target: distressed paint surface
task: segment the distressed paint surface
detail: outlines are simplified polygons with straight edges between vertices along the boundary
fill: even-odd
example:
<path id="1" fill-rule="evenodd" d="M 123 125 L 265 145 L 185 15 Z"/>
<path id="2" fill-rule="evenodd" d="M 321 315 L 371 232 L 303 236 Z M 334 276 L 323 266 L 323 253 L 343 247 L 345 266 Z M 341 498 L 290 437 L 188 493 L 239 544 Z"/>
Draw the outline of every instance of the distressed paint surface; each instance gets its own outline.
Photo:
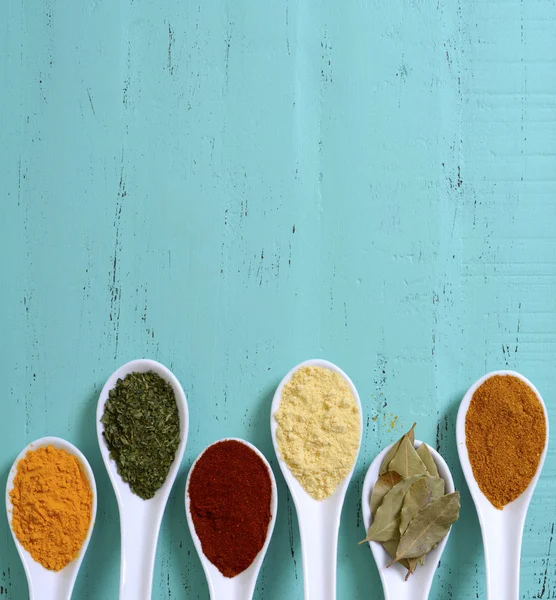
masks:
<path id="1" fill-rule="evenodd" d="M 8 0 L 0 26 L 1 236 L 0 368 L 3 412 L 0 427 L 0 485 L 18 451 L 32 439 L 48 434 L 66 437 L 87 455 L 97 476 L 99 507 L 95 531 L 73 598 L 103 600 L 117 596 L 119 572 L 119 527 L 116 503 L 97 447 L 94 418 L 98 394 L 109 373 L 129 359 L 145 356 L 164 362 L 179 376 L 189 400 L 191 427 L 184 462 L 166 513 L 158 546 L 153 598 L 208 598 L 207 587 L 186 526 L 182 498 L 188 467 L 203 447 L 222 436 L 244 436 L 270 458 L 278 479 L 280 503 L 277 525 L 255 597 L 290 599 L 302 597 L 301 557 L 296 517 L 273 454 L 268 425 L 271 398 L 278 381 L 291 366 L 308 357 L 329 358 L 347 371 L 358 387 L 367 419 L 362 448 L 344 510 L 338 553 L 338 598 L 382 598 L 379 581 L 369 549 L 355 544 L 363 535 L 359 503 L 364 472 L 378 451 L 417 420 L 419 437 L 436 445 L 450 465 L 462 494 L 463 509 L 437 574 L 431 598 L 467 600 L 485 597 L 483 554 L 476 514 L 458 465 L 454 429 L 458 402 L 469 385 L 488 370 L 509 367 L 521 371 L 539 387 L 554 417 L 556 344 L 556 3 L 549 1 L 302 2 L 205 2 Z M 556 598 L 556 561 L 551 555 L 556 511 L 556 457 L 552 446 L 528 516 L 522 555 L 522 599 Z M 24 599 L 27 585 L 5 519 L 0 519 L 0 598 Z"/>

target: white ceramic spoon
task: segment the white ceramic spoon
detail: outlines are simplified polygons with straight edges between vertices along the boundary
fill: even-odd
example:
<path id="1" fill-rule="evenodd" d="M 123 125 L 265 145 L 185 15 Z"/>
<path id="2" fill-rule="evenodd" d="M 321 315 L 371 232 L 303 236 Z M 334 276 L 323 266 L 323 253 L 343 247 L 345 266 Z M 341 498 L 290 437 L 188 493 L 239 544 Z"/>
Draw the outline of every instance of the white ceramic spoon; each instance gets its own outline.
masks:
<path id="1" fill-rule="evenodd" d="M 407 570 L 397 563 L 387 568 L 392 559 L 379 542 L 369 542 L 382 581 L 385 600 L 427 600 L 435 573 L 443 551 L 450 533 L 427 555 L 424 566 L 418 566 L 414 573 L 405 581 Z M 393 444 L 383 450 L 370 465 L 364 481 L 362 495 L 362 509 L 365 532 L 369 529 L 372 520 L 370 508 L 370 499 L 373 488 L 379 476 L 380 467 L 385 456 Z M 454 492 L 454 484 L 449 468 L 441 455 L 429 446 L 440 475 L 445 481 L 445 494 Z M 418 448 L 423 442 L 416 440 L 414 447 Z"/>
<path id="2" fill-rule="evenodd" d="M 458 413 L 456 430 L 458 451 L 463 472 L 476 508 L 481 528 L 485 555 L 488 600 L 519 600 L 519 592 L 520 556 L 523 530 L 527 511 L 545 459 L 548 443 L 548 416 L 543 399 L 533 384 L 522 375 L 513 371 L 501 370 L 486 374 L 471 386 L 462 400 Z M 535 475 L 526 490 L 515 500 L 507 505 L 501 510 L 496 509 L 483 494 L 474 478 L 465 440 L 465 419 L 474 392 L 484 381 L 495 375 L 512 375 L 522 380 L 534 391 L 544 410 L 546 422 L 546 443 Z"/>
<path id="3" fill-rule="evenodd" d="M 296 509 L 300 531 L 304 580 L 304 600 L 334 600 L 336 596 L 336 567 L 338 534 L 342 509 L 346 492 L 353 472 L 353 468 L 330 496 L 322 501 L 315 500 L 307 493 L 292 473 L 286 463 L 282 460 L 276 439 L 277 425 L 274 415 L 279 408 L 283 389 L 298 369 L 305 366 L 314 366 L 329 369 L 340 374 L 349 385 L 359 408 L 362 429 L 362 410 L 358 392 L 349 377 L 338 367 L 332 363 L 319 359 L 312 359 L 299 364 L 290 371 L 281 381 L 274 395 L 271 410 L 271 434 L 279 464 L 294 501 Z"/>
<path id="4" fill-rule="evenodd" d="M 101 391 L 97 408 L 97 434 L 101 453 L 116 495 L 120 514 L 121 548 L 120 600 L 147 600 L 151 598 L 153 571 L 159 530 L 166 504 L 181 463 L 187 439 L 189 422 L 187 401 L 181 385 L 175 376 L 164 365 L 152 360 L 140 359 L 126 363 L 111 375 Z M 109 391 L 114 388 L 118 380 L 133 372 L 147 372 L 152 370 L 172 385 L 178 407 L 180 422 L 180 443 L 164 484 L 157 491 L 153 498 L 144 500 L 132 493 L 128 484 L 122 480 L 117 471 L 116 463 L 112 460 L 103 436 L 104 427 L 101 421 Z"/>
<path id="5" fill-rule="evenodd" d="M 93 530 L 97 506 L 97 494 L 94 474 L 88 462 L 82 453 L 70 443 L 60 438 L 54 437 L 43 437 L 28 445 L 17 457 L 9 473 L 6 490 L 6 503 L 8 519 L 17 549 L 23 564 L 28 582 L 30 600 L 69 600 Z M 92 506 L 91 523 L 86 537 L 76 558 L 58 572 L 47 569 L 33 559 L 29 552 L 21 545 L 11 527 L 12 513 L 13 508 L 9 492 L 13 489 L 13 483 L 17 470 L 17 464 L 29 451 L 48 445 L 64 450 L 78 458 L 88 479 L 92 492 Z"/>
<path id="6" fill-rule="evenodd" d="M 268 468 L 272 487 L 271 510 L 271 519 L 268 526 L 266 541 L 251 565 L 244 571 L 232 578 L 225 577 L 214 564 L 210 562 L 203 552 L 200 540 L 196 532 L 190 510 L 190 499 L 188 491 L 191 474 L 196 464 L 206 449 L 197 458 L 190 469 L 185 490 L 185 507 L 188 524 L 193 540 L 207 579 L 211 600 L 251 600 L 254 592 L 257 578 L 265 556 L 274 528 L 277 510 L 277 491 L 276 482 L 271 468 L 265 457 L 255 446 L 244 440 L 236 438 L 226 438 L 218 441 L 234 440 L 244 444 L 253 450 L 261 458 Z"/>

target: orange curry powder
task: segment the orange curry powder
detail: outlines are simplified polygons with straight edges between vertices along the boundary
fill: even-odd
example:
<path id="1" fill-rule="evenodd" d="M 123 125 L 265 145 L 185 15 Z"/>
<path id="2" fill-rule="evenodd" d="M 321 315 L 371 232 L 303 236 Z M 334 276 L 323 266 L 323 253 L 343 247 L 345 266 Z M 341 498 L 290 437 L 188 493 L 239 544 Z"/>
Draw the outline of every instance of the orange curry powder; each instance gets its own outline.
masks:
<path id="1" fill-rule="evenodd" d="M 534 391 L 523 380 L 511 375 L 497 375 L 489 378 L 480 385 L 473 395 L 466 417 L 465 429 L 467 449 L 474 476 L 480 488 L 488 499 L 496 508 L 501 509 L 523 493 L 536 473 L 546 442 L 546 422 L 544 410 Z"/>

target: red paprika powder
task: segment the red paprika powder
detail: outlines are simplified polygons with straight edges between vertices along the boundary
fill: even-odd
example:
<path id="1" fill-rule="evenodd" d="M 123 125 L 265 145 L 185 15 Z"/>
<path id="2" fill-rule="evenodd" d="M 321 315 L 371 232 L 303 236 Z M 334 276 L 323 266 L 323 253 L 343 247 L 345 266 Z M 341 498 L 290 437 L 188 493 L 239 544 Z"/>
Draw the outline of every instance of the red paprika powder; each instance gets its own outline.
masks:
<path id="1" fill-rule="evenodd" d="M 271 516 L 272 484 L 267 466 L 255 451 L 245 444 L 235 440 L 224 440 L 208 447 L 197 461 L 190 476 L 188 490 L 192 520 L 204 554 L 219 570 L 226 577 L 234 577 L 248 568 L 264 545 Z"/>

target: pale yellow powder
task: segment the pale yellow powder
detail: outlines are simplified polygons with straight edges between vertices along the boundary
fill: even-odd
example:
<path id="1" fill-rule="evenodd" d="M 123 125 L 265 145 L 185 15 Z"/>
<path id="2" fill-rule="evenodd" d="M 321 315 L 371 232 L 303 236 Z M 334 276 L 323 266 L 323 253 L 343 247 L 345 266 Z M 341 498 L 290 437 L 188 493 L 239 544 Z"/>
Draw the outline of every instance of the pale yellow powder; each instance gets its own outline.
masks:
<path id="1" fill-rule="evenodd" d="M 280 405 L 274 416 L 277 422 L 277 440 L 280 454 L 294 475 L 308 493 L 317 500 L 322 500 L 328 497 L 352 469 L 358 452 L 361 430 L 361 418 L 358 405 L 347 382 L 340 374 L 322 367 L 303 367 L 297 371 L 283 389 Z"/>

